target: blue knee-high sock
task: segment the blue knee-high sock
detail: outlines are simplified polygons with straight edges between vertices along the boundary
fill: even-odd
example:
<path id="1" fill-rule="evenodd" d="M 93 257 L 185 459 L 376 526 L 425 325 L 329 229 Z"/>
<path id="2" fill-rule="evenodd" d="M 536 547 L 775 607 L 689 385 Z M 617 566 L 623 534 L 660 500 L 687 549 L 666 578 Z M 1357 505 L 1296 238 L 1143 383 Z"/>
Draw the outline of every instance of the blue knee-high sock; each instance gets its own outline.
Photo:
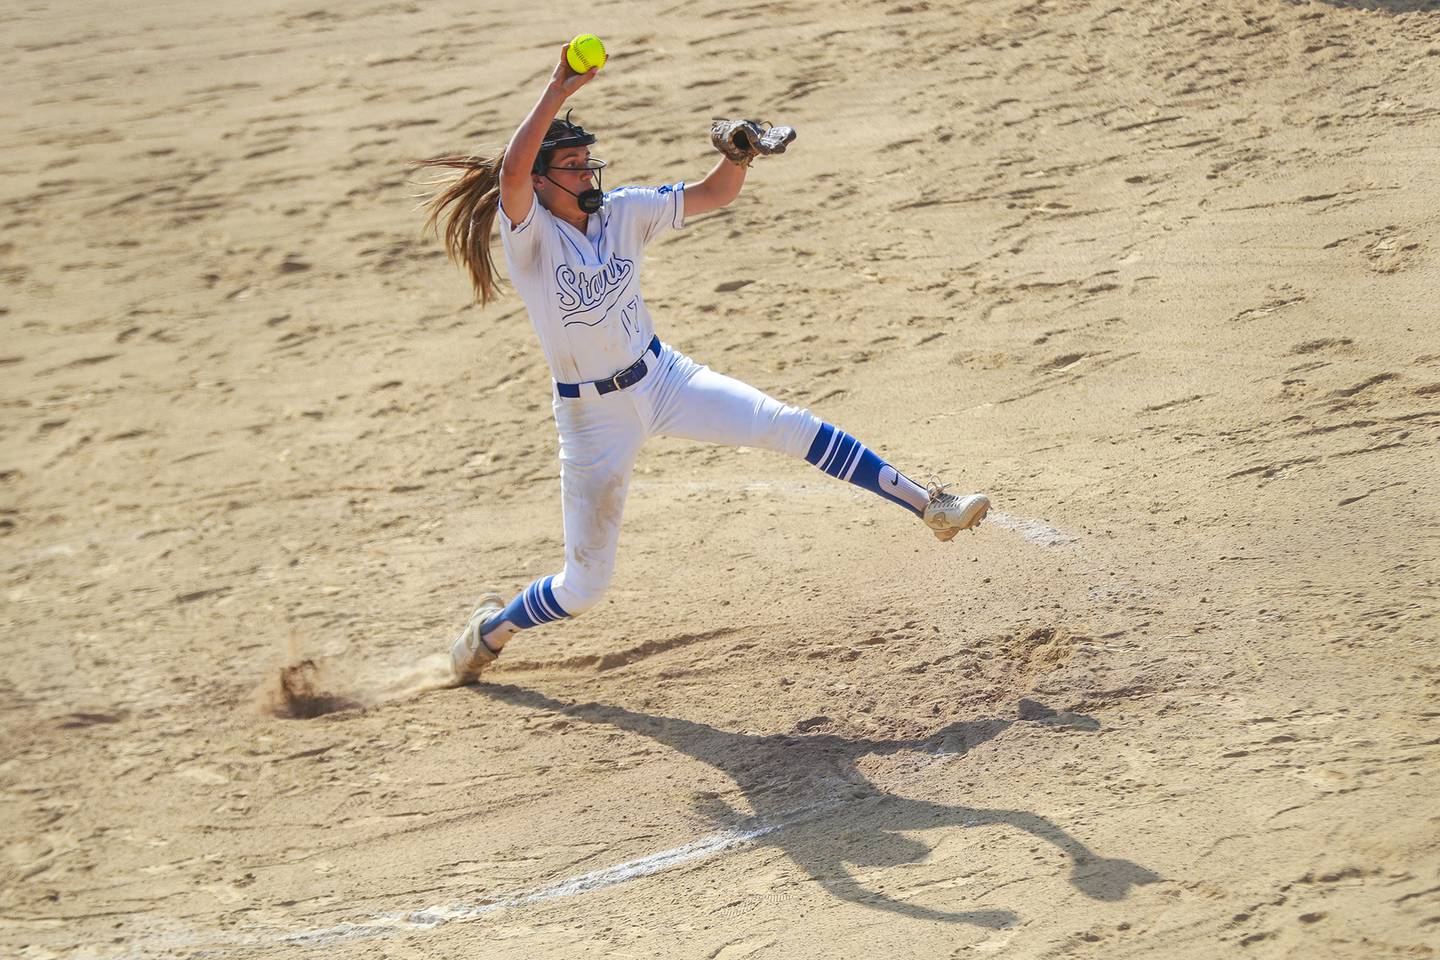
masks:
<path id="1" fill-rule="evenodd" d="M 488 622 L 492 624 L 508 621 L 521 629 L 527 629 L 570 616 L 556 601 L 552 588 L 553 575 L 537 579 L 521 592 L 497 615 Z"/>
<path id="2" fill-rule="evenodd" d="M 871 491 L 906 508 L 918 516 L 923 516 L 927 497 L 923 489 L 886 462 L 854 437 L 828 423 L 823 423 L 806 456 L 807 461 L 828 474 Z"/>

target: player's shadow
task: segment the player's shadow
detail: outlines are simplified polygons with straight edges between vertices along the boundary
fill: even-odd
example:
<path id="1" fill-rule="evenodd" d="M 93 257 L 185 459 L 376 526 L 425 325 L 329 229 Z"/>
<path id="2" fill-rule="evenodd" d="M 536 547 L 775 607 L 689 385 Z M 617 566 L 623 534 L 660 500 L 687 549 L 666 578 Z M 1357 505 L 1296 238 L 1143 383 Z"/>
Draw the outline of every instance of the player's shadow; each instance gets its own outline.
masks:
<path id="1" fill-rule="evenodd" d="M 1320 0 L 1326 5 L 1344 9 L 1382 12 L 1394 15 L 1440 11 L 1440 0 Z M 1290 0 L 1291 3 L 1299 4 L 1302 0 Z"/>
<path id="2" fill-rule="evenodd" d="M 881 869 L 919 861 L 929 854 L 929 847 L 903 833 L 934 828 L 1008 825 L 1052 845 L 1069 858 L 1069 882 L 1086 896 L 1103 901 L 1123 900 L 1132 886 L 1159 881 L 1158 875 L 1128 860 L 1103 858 L 1048 819 L 1024 810 L 991 809 L 916 800 L 892 794 L 872 783 L 857 767 L 861 757 L 909 751 L 956 756 L 999 735 L 1018 720 L 1004 719 L 954 722 L 924 739 L 899 740 L 852 739 L 826 734 L 756 736 L 720 730 L 706 724 L 637 712 L 608 704 L 564 702 L 515 685 L 481 685 L 478 693 L 521 707 L 552 711 L 589 723 L 604 724 L 646 736 L 720 770 L 739 786 L 754 813 L 746 816 L 715 797 L 697 804 L 701 812 L 738 833 L 759 832 L 754 842 L 779 848 L 833 895 L 852 902 L 920 919 L 968 923 L 989 928 L 1009 927 L 1019 919 L 1008 909 L 988 909 L 950 912 L 919 905 L 864 887 L 844 864 Z M 1020 719 L 1078 730 L 1098 730 L 1095 719 L 1074 713 L 1057 713 L 1033 701 L 1021 700 Z"/>

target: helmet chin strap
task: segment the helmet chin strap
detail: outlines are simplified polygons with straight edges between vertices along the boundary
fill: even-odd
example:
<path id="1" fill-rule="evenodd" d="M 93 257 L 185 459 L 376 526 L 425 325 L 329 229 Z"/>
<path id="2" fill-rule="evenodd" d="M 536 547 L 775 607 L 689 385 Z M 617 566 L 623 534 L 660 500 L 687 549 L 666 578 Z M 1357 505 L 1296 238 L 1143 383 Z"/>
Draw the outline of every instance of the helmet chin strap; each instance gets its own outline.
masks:
<path id="1" fill-rule="evenodd" d="M 603 191 L 597 187 L 585 190 L 579 193 L 572 192 L 551 178 L 547 171 L 544 175 L 545 179 L 563 191 L 576 199 L 579 209 L 584 213 L 589 214 L 597 212 L 601 209 L 603 198 Z M 603 169 L 597 172 L 598 181 L 603 184 Z"/>

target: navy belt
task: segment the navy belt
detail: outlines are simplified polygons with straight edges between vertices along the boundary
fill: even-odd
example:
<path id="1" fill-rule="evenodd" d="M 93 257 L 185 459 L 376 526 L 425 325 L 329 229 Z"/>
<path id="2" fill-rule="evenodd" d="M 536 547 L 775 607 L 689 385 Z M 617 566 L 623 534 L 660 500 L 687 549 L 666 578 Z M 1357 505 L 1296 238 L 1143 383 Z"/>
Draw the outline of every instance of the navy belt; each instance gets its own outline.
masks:
<path id="1" fill-rule="evenodd" d="M 556 381 L 556 391 L 563 398 L 580 398 L 581 388 L 587 383 L 593 385 L 598 395 L 604 395 L 614 391 L 627 388 L 643 380 L 648 372 L 644 354 L 632 365 L 609 378 L 578 383 L 567 383 Z M 661 350 L 660 340 L 655 335 L 646 349 L 658 358 Z"/>

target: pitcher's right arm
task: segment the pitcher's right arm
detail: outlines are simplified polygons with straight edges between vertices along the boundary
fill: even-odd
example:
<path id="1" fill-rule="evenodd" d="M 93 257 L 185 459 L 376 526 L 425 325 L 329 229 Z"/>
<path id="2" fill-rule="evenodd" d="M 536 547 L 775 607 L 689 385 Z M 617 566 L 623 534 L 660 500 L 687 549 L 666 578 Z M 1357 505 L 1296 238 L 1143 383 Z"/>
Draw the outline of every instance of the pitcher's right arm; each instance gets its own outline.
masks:
<path id="1" fill-rule="evenodd" d="M 569 66 L 566 55 L 569 47 L 567 42 L 561 49 L 559 60 L 541 97 L 520 125 L 507 146 L 500 174 L 501 207 L 512 225 L 522 224 L 529 215 L 535 198 L 531 179 L 533 167 L 550 124 L 558 114 L 565 101 L 593 78 L 599 67 L 578 74 Z"/>

